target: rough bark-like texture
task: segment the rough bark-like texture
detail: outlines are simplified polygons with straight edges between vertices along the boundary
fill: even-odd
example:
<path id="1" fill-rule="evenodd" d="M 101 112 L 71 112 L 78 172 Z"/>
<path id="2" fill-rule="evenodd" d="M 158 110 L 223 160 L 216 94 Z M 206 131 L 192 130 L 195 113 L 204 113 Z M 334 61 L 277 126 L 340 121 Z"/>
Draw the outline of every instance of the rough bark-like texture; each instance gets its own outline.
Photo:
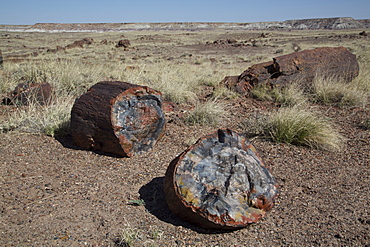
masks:
<path id="1" fill-rule="evenodd" d="M 50 83 L 34 83 L 26 82 L 24 83 L 19 83 L 12 92 L 8 93 L 7 97 L 4 98 L 2 102 L 8 105 L 12 104 L 21 105 L 27 105 L 31 103 L 38 103 L 42 105 L 48 104 L 52 96 L 52 89 Z"/>
<path id="2" fill-rule="evenodd" d="M 356 59 L 356 56 L 343 47 L 325 47 L 293 53 L 275 58 L 274 57 L 272 62 L 266 62 L 254 65 L 247 69 L 240 75 L 237 80 L 229 81 L 225 78 L 223 82 L 227 87 L 235 90 L 241 93 L 248 93 L 252 88 L 258 84 L 264 83 L 268 84 L 272 87 L 277 87 L 284 86 L 290 83 L 298 81 L 304 84 L 309 85 L 317 74 L 322 74 L 326 76 L 334 76 L 347 82 L 358 76 L 359 70 L 359 65 Z"/>
<path id="3" fill-rule="evenodd" d="M 74 142 L 79 146 L 85 149 L 101 151 L 114 154 L 121 156 L 130 157 L 143 152 L 149 151 L 152 147 L 164 133 L 165 123 L 165 119 L 162 110 L 161 93 L 150 88 L 119 81 L 110 81 L 106 82 L 100 82 L 90 88 L 88 92 L 78 98 L 75 103 L 72 109 L 71 120 L 71 131 Z"/>
<path id="4" fill-rule="evenodd" d="M 164 185 L 167 203 L 171 211 L 183 219 L 205 228 L 222 229 L 237 229 L 259 220 L 271 209 L 278 194 L 275 181 L 267 169 L 263 168 L 263 163 L 255 149 L 249 141 L 230 130 L 219 129 L 219 130 L 203 137 L 172 161 L 166 172 Z"/>

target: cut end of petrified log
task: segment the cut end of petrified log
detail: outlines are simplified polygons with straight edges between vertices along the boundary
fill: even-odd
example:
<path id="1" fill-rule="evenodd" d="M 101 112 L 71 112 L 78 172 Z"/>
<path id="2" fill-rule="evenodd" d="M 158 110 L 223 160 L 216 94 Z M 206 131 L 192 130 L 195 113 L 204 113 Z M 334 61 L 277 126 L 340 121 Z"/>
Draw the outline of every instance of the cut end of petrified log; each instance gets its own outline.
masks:
<path id="1" fill-rule="evenodd" d="M 157 91 L 154 90 L 147 87 L 135 87 L 127 90 L 116 97 L 112 102 L 111 119 L 115 134 L 119 140 L 120 144 L 127 156 L 132 156 L 150 150 L 157 141 L 163 135 L 165 127 L 165 120 L 162 109 L 161 98 Z"/>
<path id="2" fill-rule="evenodd" d="M 275 181 L 267 169 L 262 166 L 263 162 L 250 142 L 233 131 L 221 129 L 200 139 L 174 160 L 171 163 L 167 170 L 165 178 L 165 191 L 167 204 L 173 213 L 190 222 L 205 228 L 224 229 L 234 229 L 243 227 L 259 220 L 273 207 L 277 194 L 277 189 Z"/>
<path id="3" fill-rule="evenodd" d="M 85 149 L 104 152 L 126 157 L 131 157 L 142 152 L 149 151 L 163 134 L 165 129 L 165 119 L 162 109 L 161 93 L 153 89 L 143 86 L 117 81 L 104 81 L 96 84 L 89 89 L 88 92 L 80 96 L 76 101 L 72 109 L 71 116 L 71 134 L 76 145 Z"/>

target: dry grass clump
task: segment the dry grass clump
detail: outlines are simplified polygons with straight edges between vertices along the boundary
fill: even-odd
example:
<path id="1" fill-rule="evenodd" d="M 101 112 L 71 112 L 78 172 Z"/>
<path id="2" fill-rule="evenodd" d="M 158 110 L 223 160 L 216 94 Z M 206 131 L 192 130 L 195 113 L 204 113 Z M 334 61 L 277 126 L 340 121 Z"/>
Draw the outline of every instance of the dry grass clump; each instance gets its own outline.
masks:
<path id="1" fill-rule="evenodd" d="M 32 102 L 25 106 L 18 106 L 14 112 L 10 113 L 7 117 L 7 121 L 0 124 L 0 131 L 6 131 L 15 130 L 23 132 L 36 133 L 43 133 L 52 136 L 59 135 L 63 135 L 68 132 L 69 126 L 70 114 L 74 99 L 73 97 L 59 97 L 54 99 L 53 99 L 49 105 L 41 105 L 37 102 Z"/>
<path id="2" fill-rule="evenodd" d="M 223 86 L 216 87 L 214 91 L 213 90 L 212 98 L 215 99 L 219 98 L 226 99 L 234 99 L 239 97 L 239 93 L 236 92 Z"/>
<path id="3" fill-rule="evenodd" d="M 268 130 L 268 134 L 275 142 L 289 143 L 291 144 L 308 146 L 314 148 L 333 151 L 340 150 L 343 142 L 343 137 L 331 125 L 327 120 L 310 111 L 305 108 L 293 107 L 288 107 L 286 108 L 281 108 L 274 114 L 270 116 L 267 129 Z"/>
<path id="4" fill-rule="evenodd" d="M 222 117 L 226 115 L 226 111 L 225 111 L 223 103 L 220 102 L 216 99 L 208 101 L 207 101 L 203 103 L 197 103 L 194 109 L 188 113 L 188 115 L 184 118 L 185 122 L 191 124 L 208 125 L 215 126 L 221 122 L 222 118 Z"/>
<path id="5" fill-rule="evenodd" d="M 116 245 L 116 246 L 129 247 L 134 246 L 135 241 L 139 238 L 139 232 L 137 229 L 133 228 L 125 228 L 116 238 L 114 241 Z"/>
<path id="6" fill-rule="evenodd" d="M 313 96 L 316 102 L 325 105 L 348 106 L 362 106 L 366 104 L 368 96 L 368 92 L 359 84 L 355 82 L 351 82 L 347 83 L 333 76 L 317 75 L 313 82 Z"/>
<path id="7" fill-rule="evenodd" d="M 195 104 L 198 100 L 198 95 L 201 91 L 200 88 L 205 85 L 212 85 L 217 83 L 221 80 L 213 71 L 211 67 L 204 66 L 200 67 L 193 64 L 178 64 L 166 61 L 163 61 L 151 64 L 142 64 L 139 69 L 131 71 L 124 71 L 118 79 L 132 83 L 149 86 L 162 92 L 164 99 L 176 103 L 186 103 Z"/>
<path id="8" fill-rule="evenodd" d="M 126 228 L 121 230 L 117 235 L 114 240 L 115 246 L 129 247 L 134 246 L 156 246 L 155 241 L 161 239 L 162 235 L 163 235 L 163 231 L 156 226 L 151 226 L 148 231 L 144 231 L 139 229 L 130 227 L 126 227 Z"/>
<path id="9" fill-rule="evenodd" d="M 163 68 L 159 66 L 154 69 L 154 71 L 148 79 L 152 87 L 162 92 L 165 100 L 171 101 L 175 103 L 195 103 L 197 100 L 196 89 L 196 83 L 195 79 L 193 75 L 187 75 L 185 71 L 178 68 L 171 67 Z"/>
<path id="10" fill-rule="evenodd" d="M 259 85 L 253 88 L 251 92 L 252 96 L 261 100 L 265 100 L 272 101 L 279 103 L 283 106 L 291 106 L 304 104 L 307 100 L 307 98 L 303 91 L 298 82 L 279 88 L 273 88 L 272 90 L 270 86 L 264 85 Z"/>
<path id="11" fill-rule="evenodd" d="M 68 49 L 54 54 L 40 51 L 36 57 L 29 57 L 28 61 L 16 63 L 4 63 L 0 76 L 0 93 L 4 94 L 12 90 L 19 83 L 27 81 L 37 83 L 47 82 L 51 84 L 54 91 L 52 102 L 44 106 L 34 103 L 27 106 L 20 106 L 0 124 L 0 131 L 17 130 L 45 133 L 49 135 L 55 135 L 66 129 L 74 100 L 94 84 L 104 80 L 118 80 L 151 87 L 162 92 L 164 99 L 175 103 L 195 105 L 195 109 L 186 116 L 185 121 L 190 124 L 217 125 L 225 113 L 223 106 L 218 99 L 233 99 L 240 96 L 234 92 L 218 85 L 225 75 L 238 74 L 243 70 L 239 62 L 259 62 L 272 55 L 268 52 L 248 54 L 248 58 L 236 59 L 235 55 L 208 53 L 194 55 L 185 51 L 178 52 L 169 48 L 175 44 L 201 44 L 219 39 L 220 35 L 219 31 L 211 32 L 204 36 L 200 34 L 183 36 L 182 32 L 164 37 L 159 36 L 156 31 L 147 31 L 144 36 L 142 32 L 130 32 L 124 35 L 132 41 L 134 49 L 126 51 L 113 46 L 121 37 L 121 33 L 104 33 L 89 34 L 96 42 L 82 49 Z M 252 95 L 262 100 L 270 100 L 279 103 L 284 107 L 288 106 L 305 105 L 310 97 L 316 102 L 332 105 L 345 106 L 364 106 L 367 102 L 370 90 L 369 52 L 365 45 L 353 45 L 359 55 L 360 68 L 360 74 L 353 82 L 344 84 L 332 78 L 321 78 L 317 77 L 315 87 L 312 94 L 305 94 L 300 88 L 297 82 L 283 88 L 271 89 L 262 85 L 253 89 Z M 65 34 L 40 34 L 36 33 L 31 35 L 29 39 L 15 39 L 2 48 L 3 53 L 17 53 L 27 47 L 40 47 L 50 43 L 50 49 L 58 45 L 64 47 L 68 44 L 86 37 L 86 33 Z M 273 42 L 274 47 L 282 48 L 281 53 L 287 52 L 292 49 L 292 33 L 285 32 L 288 36 L 278 34 L 279 42 Z M 205 88 L 209 89 L 214 88 L 212 98 L 204 103 L 200 103 L 199 98 L 203 98 L 206 92 L 201 92 Z M 298 45 L 303 49 L 312 48 L 317 45 L 301 43 Z M 299 36 L 310 37 L 312 33 L 301 32 Z M 108 39 L 109 45 L 104 45 L 99 42 L 103 39 Z M 132 70 L 125 68 L 129 66 L 137 68 Z M 244 37 L 245 31 L 239 34 Z M 289 47 L 281 46 L 288 43 Z M 266 131 L 259 129 L 258 133 Z"/>
<path id="12" fill-rule="evenodd" d="M 244 130 L 244 134 L 248 137 L 261 136 L 265 136 L 268 131 L 268 126 L 269 118 L 268 114 L 264 114 L 259 112 L 254 112 L 256 113 L 251 114 L 240 123 L 240 127 Z"/>
<path id="13" fill-rule="evenodd" d="M 43 106 L 36 103 L 32 103 L 27 106 L 18 107 L 15 113 L 10 116 L 5 123 L 0 123 L 2 131 L 12 130 L 16 130 L 54 135 L 59 133 L 67 127 L 72 106 L 75 99 L 84 93 L 94 84 L 103 80 L 119 80 L 142 85 L 149 86 L 162 92 L 164 99 L 177 103 L 185 103 L 197 105 L 195 112 L 189 116 L 189 123 L 213 124 L 217 123 L 216 118 L 220 117 L 221 107 L 215 100 L 204 104 L 200 104 L 198 98 L 198 94 L 201 94 L 201 87 L 213 80 L 219 83 L 220 79 L 213 72 L 212 68 L 205 69 L 195 65 L 169 63 L 165 61 L 146 65 L 142 64 L 137 69 L 131 70 L 126 70 L 127 65 L 120 63 L 98 64 L 86 64 L 77 60 L 43 60 L 41 61 L 28 62 L 6 67 L 5 72 L 1 74 L 1 79 L 5 82 L 1 88 L 2 92 L 10 92 L 18 83 L 26 81 L 36 83 L 49 82 L 53 89 L 54 93 L 51 104 Z"/>
<path id="14" fill-rule="evenodd" d="M 255 98 L 262 100 L 274 101 L 273 95 L 270 88 L 266 85 L 256 85 L 251 91 L 251 95 Z"/>
<path id="15" fill-rule="evenodd" d="M 241 127 L 249 137 L 256 136 L 262 136 L 269 137 L 274 141 L 280 143 L 286 143 L 296 145 L 307 146 L 313 148 L 331 151 L 336 151 L 341 149 L 344 139 L 341 134 L 337 132 L 325 118 L 319 117 L 319 115 L 309 109 L 302 107 L 295 106 L 293 107 L 283 107 L 273 113 L 268 114 L 256 113 L 247 118 L 241 123 Z"/>
<path id="16" fill-rule="evenodd" d="M 109 76 L 109 70 L 102 66 L 96 65 L 89 65 L 73 60 L 43 60 L 39 61 L 30 61 L 26 63 L 16 64 L 12 65 L 8 63 L 5 69 L 7 77 L 2 74 L 1 78 L 9 82 L 7 90 L 11 90 L 19 83 L 23 82 L 42 83 L 47 82 L 51 84 L 57 96 L 63 96 L 70 95 L 78 96 L 85 92 L 93 84 Z"/>
<path id="17" fill-rule="evenodd" d="M 282 88 L 275 93 L 275 101 L 279 103 L 283 106 L 288 106 L 303 105 L 306 103 L 307 99 L 306 95 L 305 95 L 303 90 L 299 83 L 294 83 Z"/>
<path id="18" fill-rule="evenodd" d="M 368 97 L 369 97 L 370 91 L 370 68 L 369 70 L 370 64 L 370 54 L 366 57 L 359 59 L 359 63 L 360 69 L 359 74 L 351 83 L 354 87 L 358 89 L 358 91 L 363 91 L 368 93 Z"/>
<path id="19" fill-rule="evenodd" d="M 358 60 L 360 68 L 359 75 L 350 82 L 345 82 L 334 75 L 329 76 L 324 73 L 316 75 L 313 82 L 313 96 L 315 101 L 325 105 L 333 105 L 343 107 L 349 106 L 364 107 L 368 102 L 370 91 L 370 72 L 369 68 L 370 60 L 370 54 L 364 53 Z"/>
<path id="20" fill-rule="evenodd" d="M 346 82 L 332 75 L 330 77 L 324 73 L 315 75 L 310 92 L 304 91 L 298 82 L 292 83 L 284 87 L 278 88 L 272 88 L 266 85 L 259 85 L 253 88 L 251 92 L 253 97 L 263 100 L 273 101 L 279 103 L 283 106 L 288 106 L 301 105 L 307 103 L 308 100 L 324 105 L 329 105 L 343 107 L 351 107 L 353 106 L 362 107 L 366 105 L 368 101 L 370 93 L 370 73 L 365 64 L 361 64 L 361 69 L 358 77 L 356 77 L 352 82 Z"/>
<path id="21" fill-rule="evenodd" d="M 32 62 L 6 67 L 6 78 L 3 74 L 0 79 L 4 79 L 8 82 L 5 90 L 9 91 L 13 90 L 18 83 L 28 81 L 28 82 L 37 83 L 50 82 L 54 92 L 52 99 L 49 104 L 45 105 L 40 104 L 31 100 L 28 105 L 18 106 L 13 113 L 6 118 L 6 121 L 0 124 L 0 130 L 4 131 L 15 130 L 24 132 L 43 133 L 53 136 L 57 134 L 62 134 L 67 131 L 69 122 L 71 109 L 75 98 L 85 92 L 94 82 L 98 81 L 104 76 L 103 71 L 94 66 L 94 68 L 89 67 L 75 61 L 56 61 L 58 60 L 48 61 L 45 60 L 37 62 Z"/>

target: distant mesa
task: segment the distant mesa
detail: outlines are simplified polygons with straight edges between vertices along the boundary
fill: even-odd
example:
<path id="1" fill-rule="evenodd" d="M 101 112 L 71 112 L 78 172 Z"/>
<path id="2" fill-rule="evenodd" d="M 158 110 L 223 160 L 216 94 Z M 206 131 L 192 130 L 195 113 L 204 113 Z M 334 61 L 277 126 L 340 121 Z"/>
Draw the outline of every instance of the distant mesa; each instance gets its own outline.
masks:
<path id="1" fill-rule="evenodd" d="M 356 20 L 350 17 L 338 17 L 336 18 L 322 18 L 312 19 L 290 20 L 279 22 L 266 22 L 244 23 L 238 23 L 190 22 L 157 23 L 74 23 L 70 24 L 64 23 L 39 23 L 32 25 L 0 25 L 0 31 L 14 31 L 37 32 L 95 32 L 118 31 L 143 30 L 209 30 L 214 29 L 237 30 L 273 30 L 288 29 L 292 30 L 319 29 L 355 29 L 370 28 L 370 19 L 366 19 Z"/>

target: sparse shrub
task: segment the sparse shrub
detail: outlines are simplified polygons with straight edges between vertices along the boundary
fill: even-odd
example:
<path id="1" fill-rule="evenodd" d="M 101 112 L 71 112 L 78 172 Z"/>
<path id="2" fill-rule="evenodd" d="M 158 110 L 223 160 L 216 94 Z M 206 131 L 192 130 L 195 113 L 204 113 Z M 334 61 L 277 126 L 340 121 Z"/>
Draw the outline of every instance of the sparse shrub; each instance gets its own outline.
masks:
<path id="1" fill-rule="evenodd" d="M 334 151 L 340 149 L 342 145 L 343 137 L 331 127 L 330 123 L 323 118 L 318 117 L 316 114 L 304 108 L 292 107 L 280 108 L 276 113 L 271 115 L 267 127 L 269 136 L 276 142 L 290 143 L 291 144 L 308 146 L 314 148 Z"/>

